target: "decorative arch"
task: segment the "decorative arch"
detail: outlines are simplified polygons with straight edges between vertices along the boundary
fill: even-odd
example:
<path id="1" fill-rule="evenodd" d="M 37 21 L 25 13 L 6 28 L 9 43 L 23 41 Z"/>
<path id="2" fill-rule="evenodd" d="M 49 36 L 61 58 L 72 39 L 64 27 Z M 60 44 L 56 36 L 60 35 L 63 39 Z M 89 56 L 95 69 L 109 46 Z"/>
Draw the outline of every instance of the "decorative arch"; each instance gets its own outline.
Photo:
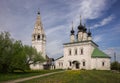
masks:
<path id="1" fill-rule="evenodd" d="M 38 34 L 37 39 L 38 40 L 40 40 L 40 34 Z"/>
<path id="2" fill-rule="evenodd" d="M 78 54 L 77 49 L 76 47 L 74 50 L 74 54 L 77 55 Z"/>
<path id="3" fill-rule="evenodd" d="M 72 66 L 72 61 L 71 60 L 67 61 L 69 62 L 69 66 Z"/>
<path id="4" fill-rule="evenodd" d="M 84 58 L 82 61 L 82 66 L 86 66 L 86 60 Z"/>
<path id="5" fill-rule="evenodd" d="M 80 55 L 83 55 L 84 51 L 83 52 L 83 48 L 80 48 Z"/>
<path id="6" fill-rule="evenodd" d="M 80 67 L 80 62 L 76 60 L 75 59 L 72 63 L 75 69 L 79 69 Z"/>
<path id="7" fill-rule="evenodd" d="M 68 54 L 71 55 L 72 55 L 72 52 L 71 47 L 68 51 Z"/>

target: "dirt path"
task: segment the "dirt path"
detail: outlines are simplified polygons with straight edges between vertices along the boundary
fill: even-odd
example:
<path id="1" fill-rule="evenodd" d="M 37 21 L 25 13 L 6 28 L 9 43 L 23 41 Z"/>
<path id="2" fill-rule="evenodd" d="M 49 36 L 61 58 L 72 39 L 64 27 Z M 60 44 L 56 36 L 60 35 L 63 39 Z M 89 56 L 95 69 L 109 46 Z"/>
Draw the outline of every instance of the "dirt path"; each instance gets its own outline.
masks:
<path id="1" fill-rule="evenodd" d="M 32 79 L 41 77 L 50 75 L 63 72 L 65 71 L 57 71 L 59 72 L 54 72 L 45 74 L 33 76 L 24 78 L 20 78 L 20 79 L 13 80 L 2 82 L 3 83 L 13 83 L 22 82 L 27 80 L 31 80 Z"/>

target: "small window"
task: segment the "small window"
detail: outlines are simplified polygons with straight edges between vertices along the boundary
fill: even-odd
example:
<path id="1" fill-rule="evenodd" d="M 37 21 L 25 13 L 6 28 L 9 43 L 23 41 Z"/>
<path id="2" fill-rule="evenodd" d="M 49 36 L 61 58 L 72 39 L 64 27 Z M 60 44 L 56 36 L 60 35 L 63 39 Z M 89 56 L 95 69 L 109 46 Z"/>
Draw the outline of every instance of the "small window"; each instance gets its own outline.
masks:
<path id="1" fill-rule="evenodd" d="M 83 53 L 83 49 L 80 50 L 81 54 L 80 52 L 81 56 Z"/>
<path id="2" fill-rule="evenodd" d="M 77 49 L 75 49 L 75 55 L 77 55 Z"/>
<path id="3" fill-rule="evenodd" d="M 37 39 L 40 40 L 40 36 L 39 34 Z"/>
<path id="4" fill-rule="evenodd" d="M 61 62 L 59 62 L 59 67 L 62 67 L 63 65 L 63 63 Z"/>
<path id="5" fill-rule="evenodd" d="M 104 64 L 106 63 L 102 62 L 102 66 L 106 65 Z"/>
<path id="6" fill-rule="evenodd" d="M 72 64 L 71 60 L 69 63 L 69 66 L 73 65 Z"/>
<path id="7" fill-rule="evenodd" d="M 85 66 L 85 62 L 83 62 L 83 66 Z"/>
<path id="8" fill-rule="evenodd" d="M 61 65 L 60 61 L 59 63 L 59 67 Z"/>
<path id="9" fill-rule="evenodd" d="M 71 49 L 69 49 L 69 55 L 71 55 Z"/>

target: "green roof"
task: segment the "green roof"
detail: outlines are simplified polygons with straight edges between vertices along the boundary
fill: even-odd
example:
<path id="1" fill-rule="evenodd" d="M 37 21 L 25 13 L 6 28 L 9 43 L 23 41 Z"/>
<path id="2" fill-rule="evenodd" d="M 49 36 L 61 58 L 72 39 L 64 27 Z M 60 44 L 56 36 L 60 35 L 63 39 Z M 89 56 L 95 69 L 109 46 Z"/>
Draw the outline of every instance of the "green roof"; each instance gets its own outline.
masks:
<path id="1" fill-rule="evenodd" d="M 91 57 L 94 58 L 111 58 L 109 56 L 97 48 L 95 48 L 93 52 Z"/>

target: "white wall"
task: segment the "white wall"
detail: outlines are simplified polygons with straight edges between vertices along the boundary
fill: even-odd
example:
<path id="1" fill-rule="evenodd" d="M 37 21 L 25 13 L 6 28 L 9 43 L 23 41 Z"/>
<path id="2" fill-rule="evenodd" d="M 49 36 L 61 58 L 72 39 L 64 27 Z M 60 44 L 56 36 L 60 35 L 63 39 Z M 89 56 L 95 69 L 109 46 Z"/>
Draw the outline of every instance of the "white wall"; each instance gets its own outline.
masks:
<path id="1" fill-rule="evenodd" d="M 55 61 L 55 69 L 64 69 L 64 57 L 61 58 Z"/>
<path id="2" fill-rule="evenodd" d="M 110 70 L 110 58 L 92 58 L 91 61 L 91 69 L 104 70 Z M 104 61 L 104 67 L 102 64 Z"/>
<path id="3" fill-rule="evenodd" d="M 80 69 L 85 69 L 89 70 L 91 69 L 106 70 L 110 70 L 110 58 L 91 58 L 91 56 L 93 52 L 95 47 L 96 47 L 93 43 L 89 42 L 84 42 L 86 43 L 76 43 L 72 44 L 64 45 L 64 56 L 61 58 L 55 61 L 56 68 L 59 69 L 65 69 L 72 68 L 74 67 L 69 65 L 70 60 L 71 62 L 76 61 L 78 61 L 80 64 Z M 83 49 L 83 54 L 80 54 L 80 50 Z M 75 49 L 77 49 L 77 55 L 75 55 Z M 71 48 L 71 55 L 69 55 L 69 51 Z M 85 66 L 83 66 L 83 61 L 85 61 Z M 63 63 L 62 67 L 61 65 L 60 67 L 59 63 Z M 102 62 L 104 62 L 104 66 L 102 66 Z"/>

